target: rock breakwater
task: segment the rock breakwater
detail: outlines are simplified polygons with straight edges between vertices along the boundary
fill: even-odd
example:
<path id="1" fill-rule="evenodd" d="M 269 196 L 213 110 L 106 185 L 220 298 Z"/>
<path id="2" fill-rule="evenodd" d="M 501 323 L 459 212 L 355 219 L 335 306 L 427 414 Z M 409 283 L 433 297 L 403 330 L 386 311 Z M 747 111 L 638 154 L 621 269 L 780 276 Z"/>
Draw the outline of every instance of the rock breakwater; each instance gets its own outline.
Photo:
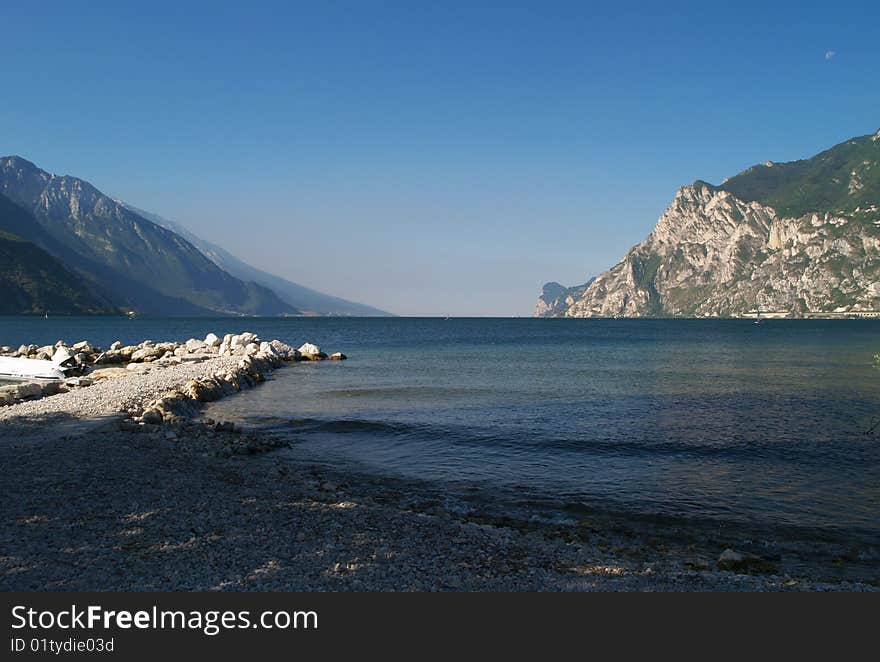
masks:
<path id="1" fill-rule="evenodd" d="M 297 361 L 344 360 L 346 355 L 339 353 L 329 356 L 313 343 L 304 343 L 299 350 L 279 340 L 263 341 L 254 333 L 247 332 L 240 334 L 226 334 L 222 338 L 211 332 L 203 340 L 192 338 L 183 342 L 146 340 L 136 345 L 123 345 L 118 340 L 105 349 L 84 341 L 70 345 L 62 341 L 46 346 L 22 345 L 18 348 L 0 347 L 0 355 L 20 358 L 50 360 L 76 367 L 79 375 L 63 380 L 41 383 L 22 382 L 0 388 L 0 419 L 56 414 L 63 411 L 72 417 L 85 418 L 113 413 L 124 413 L 137 424 L 156 425 L 196 417 L 200 403 L 216 400 L 262 382 L 267 374 L 287 363 Z M 90 395 L 76 395 L 87 389 Z"/>

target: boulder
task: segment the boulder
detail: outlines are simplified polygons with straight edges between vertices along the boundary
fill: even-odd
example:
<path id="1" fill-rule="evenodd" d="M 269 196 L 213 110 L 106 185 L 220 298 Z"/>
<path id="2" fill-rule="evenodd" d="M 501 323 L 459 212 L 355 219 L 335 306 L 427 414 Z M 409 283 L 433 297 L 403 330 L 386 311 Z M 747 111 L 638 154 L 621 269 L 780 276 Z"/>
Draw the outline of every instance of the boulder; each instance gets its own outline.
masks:
<path id="1" fill-rule="evenodd" d="M 260 351 L 260 346 L 255 343 L 251 342 L 244 347 L 244 351 L 246 355 L 251 355 L 255 354 Z"/>
<path id="2" fill-rule="evenodd" d="M 162 412 L 155 408 L 151 408 L 146 410 L 143 414 L 141 418 L 142 422 L 149 425 L 154 425 L 161 424 L 164 420 Z"/>
<path id="3" fill-rule="evenodd" d="M 17 385 L 17 395 L 19 399 L 34 398 L 39 398 L 43 396 L 43 391 L 41 385 L 38 383 L 25 383 Z"/>
<path id="4" fill-rule="evenodd" d="M 316 356 L 321 354 L 322 352 L 320 347 L 312 343 L 307 342 L 302 345 L 298 350 L 302 355 L 307 356 Z"/>
<path id="5" fill-rule="evenodd" d="M 92 353 L 94 351 L 93 348 L 89 342 L 84 340 L 73 345 L 73 349 L 77 352 L 82 352 L 88 354 Z"/>
<path id="6" fill-rule="evenodd" d="M 121 349 L 122 345 L 120 341 L 115 341 L 110 345 L 109 350 L 114 351 Z"/>
<path id="7" fill-rule="evenodd" d="M 213 333 L 208 333 L 204 340 L 204 344 L 210 347 L 218 347 L 223 342 L 218 336 Z"/>
<path id="8" fill-rule="evenodd" d="M 744 557 L 741 553 L 737 552 L 733 549 L 727 548 L 720 555 L 717 562 L 719 568 L 724 569 L 732 569 L 743 561 Z"/>
<path id="9" fill-rule="evenodd" d="M 102 353 L 95 358 L 94 363 L 101 365 L 110 365 L 130 362 L 131 354 L 127 354 L 121 349 L 112 349 Z"/>
<path id="10" fill-rule="evenodd" d="M 337 352 L 332 354 L 327 357 L 331 360 L 335 360 L 339 361 L 346 360 L 347 356 L 341 352 Z"/>
<path id="11" fill-rule="evenodd" d="M 148 345 L 138 349 L 131 354 L 131 362 L 148 362 L 160 358 L 165 353 L 165 349 L 157 345 Z"/>
<path id="12" fill-rule="evenodd" d="M 241 346 L 245 346 L 251 343 L 255 343 L 259 344 L 259 339 L 257 335 L 253 333 L 249 332 L 243 332 L 239 337 Z"/>
<path id="13" fill-rule="evenodd" d="M 775 573 L 777 570 L 774 564 L 758 556 L 750 554 L 744 554 L 727 547 L 718 558 L 717 565 L 720 570 L 741 571 L 750 571 L 766 573 Z"/>
<path id="14" fill-rule="evenodd" d="M 198 351 L 204 348 L 206 344 L 202 341 L 197 339 L 190 339 L 186 341 L 185 346 L 186 350 L 193 352 Z"/>
<path id="15" fill-rule="evenodd" d="M 53 382 L 48 382 L 41 385 L 42 391 L 44 396 L 51 396 L 60 393 L 64 390 L 63 385 L 60 381 L 51 381 Z"/>
<path id="16" fill-rule="evenodd" d="M 57 365 L 62 366 L 70 363 L 74 360 L 75 354 L 72 350 L 66 347 L 60 347 L 51 355 L 51 360 Z"/>
<path id="17" fill-rule="evenodd" d="M 300 358 L 300 352 L 288 345 L 276 339 L 269 343 L 273 348 L 278 356 L 286 360 L 296 360 Z"/>
<path id="18" fill-rule="evenodd" d="M 220 356 L 228 356 L 232 354 L 232 344 L 233 334 L 226 334 L 218 347 L 218 352 Z"/>
<path id="19" fill-rule="evenodd" d="M 192 380 L 184 386 L 184 393 L 190 398 L 199 402 L 210 402 L 219 399 L 220 393 L 216 385 L 207 381 L 201 380 Z"/>

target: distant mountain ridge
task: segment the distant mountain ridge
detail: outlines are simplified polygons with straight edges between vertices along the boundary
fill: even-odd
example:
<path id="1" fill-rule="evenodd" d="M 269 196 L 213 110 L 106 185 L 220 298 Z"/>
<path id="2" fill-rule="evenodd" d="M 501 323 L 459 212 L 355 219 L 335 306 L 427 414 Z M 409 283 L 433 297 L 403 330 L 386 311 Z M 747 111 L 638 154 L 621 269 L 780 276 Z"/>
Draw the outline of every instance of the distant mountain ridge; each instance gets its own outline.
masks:
<path id="1" fill-rule="evenodd" d="M 276 315 L 297 312 L 268 289 L 253 283 L 245 283 L 224 272 L 183 238 L 137 215 L 116 202 L 85 181 L 74 177 L 52 175 L 19 156 L 0 158 L 0 192 L 32 214 L 41 228 L 40 236 L 27 237 L 111 294 L 113 301 L 148 314 L 243 314 Z M 42 245 L 48 236 L 52 244 Z"/>
<path id="2" fill-rule="evenodd" d="M 220 246 L 199 237 L 180 224 L 122 201 L 118 201 L 130 210 L 145 218 L 182 236 L 222 269 L 236 277 L 246 281 L 251 281 L 270 289 L 289 305 L 296 308 L 303 314 L 330 316 L 392 316 L 388 312 L 366 305 L 350 301 L 314 290 L 252 266 L 232 254 Z"/>
<path id="3" fill-rule="evenodd" d="M 788 163 L 767 162 L 750 168 L 716 186 L 700 181 L 681 188 L 648 237 L 625 254 L 620 262 L 594 279 L 585 289 L 549 303 L 543 294 L 535 314 L 570 317 L 733 316 L 750 315 L 762 311 L 794 317 L 817 315 L 880 315 L 880 130 L 875 134 L 850 139 L 810 158 Z"/>

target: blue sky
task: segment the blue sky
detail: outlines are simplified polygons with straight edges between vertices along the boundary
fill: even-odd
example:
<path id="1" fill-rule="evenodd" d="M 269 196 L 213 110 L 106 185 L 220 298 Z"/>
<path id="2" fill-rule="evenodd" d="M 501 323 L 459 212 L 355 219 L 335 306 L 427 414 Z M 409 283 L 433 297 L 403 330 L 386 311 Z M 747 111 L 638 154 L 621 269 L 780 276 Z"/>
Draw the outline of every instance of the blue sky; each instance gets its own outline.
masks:
<path id="1" fill-rule="evenodd" d="M 0 154 L 21 154 L 49 171 L 83 177 L 108 194 L 180 222 L 250 262 L 319 289 L 405 314 L 529 315 L 543 281 L 576 284 L 614 264 L 629 247 L 646 236 L 678 187 L 699 178 L 716 182 L 758 161 L 803 158 L 852 136 L 880 128 L 880 41 L 880 2 L 799 3 L 379 2 L 357 2 L 293 2 L 7 3 L 2 7 L 4 76 L 0 109 Z"/>

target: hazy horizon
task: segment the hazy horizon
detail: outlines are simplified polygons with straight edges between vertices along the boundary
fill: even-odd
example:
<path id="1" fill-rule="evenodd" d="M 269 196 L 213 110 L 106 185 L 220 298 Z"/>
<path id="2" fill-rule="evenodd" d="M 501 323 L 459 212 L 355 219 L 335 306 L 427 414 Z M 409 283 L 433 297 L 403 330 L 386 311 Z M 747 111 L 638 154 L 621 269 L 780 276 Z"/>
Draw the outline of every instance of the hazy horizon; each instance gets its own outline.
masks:
<path id="1" fill-rule="evenodd" d="M 9 100 L 0 111 L 0 153 L 21 155 L 47 171 L 84 178 L 110 196 L 170 219 L 254 265 L 314 289 L 403 315 L 528 316 L 545 281 L 576 285 L 608 268 L 648 233 L 679 187 L 700 179 L 716 183 L 758 162 L 804 159 L 846 139 L 880 129 L 879 50 L 873 35 L 880 13 L 876 3 L 849 2 L 821 8 L 792 3 L 738 3 L 735 13 L 703 3 L 619 3 L 611 7 L 584 7 L 582 3 L 528 3 L 502 8 L 482 3 L 313 5 L 269 2 L 246 8 L 219 3 L 151 3 L 149 7 L 126 7 L 103 1 L 81 6 L 50 2 L 6 7 Z"/>

